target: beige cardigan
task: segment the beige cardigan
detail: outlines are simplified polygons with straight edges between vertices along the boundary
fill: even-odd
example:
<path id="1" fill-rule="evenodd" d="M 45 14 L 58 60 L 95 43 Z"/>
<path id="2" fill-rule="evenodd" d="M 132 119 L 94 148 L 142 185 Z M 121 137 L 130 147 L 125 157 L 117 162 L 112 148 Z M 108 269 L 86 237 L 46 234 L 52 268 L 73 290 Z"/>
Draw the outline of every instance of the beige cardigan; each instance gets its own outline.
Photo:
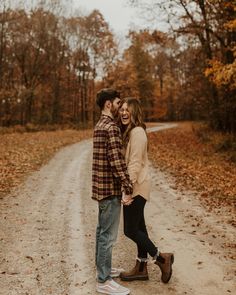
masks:
<path id="1" fill-rule="evenodd" d="M 147 145 L 147 137 L 146 133 L 142 127 L 136 127 L 131 130 L 130 135 L 130 139 L 127 146 L 125 154 L 126 163 L 128 168 L 128 172 L 131 180 L 133 184 L 133 197 L 140 195 L 147 200 L 149 200 L 151 183 L 150 178 L 148 166 Z"/>

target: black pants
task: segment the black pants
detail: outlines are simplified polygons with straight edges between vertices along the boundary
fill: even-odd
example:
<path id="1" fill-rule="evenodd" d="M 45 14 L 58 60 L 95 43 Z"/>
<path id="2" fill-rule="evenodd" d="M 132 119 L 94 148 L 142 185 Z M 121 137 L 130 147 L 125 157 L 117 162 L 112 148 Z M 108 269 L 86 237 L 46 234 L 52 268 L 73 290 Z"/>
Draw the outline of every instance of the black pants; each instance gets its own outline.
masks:
<path id="1" fill-rule="evenodd" d="M 138 195 L 134 199 L 130 206 L 123 206 L 124 226 L 124 234 L 136 243 L 138 252 L 138 258 L 147 258 L 147 254 L 153 257 L 157 254 L 157 248 L 149 238 L 145 223 L 144 213 L 144 209 L 146 201 L 143 197 Z"/>

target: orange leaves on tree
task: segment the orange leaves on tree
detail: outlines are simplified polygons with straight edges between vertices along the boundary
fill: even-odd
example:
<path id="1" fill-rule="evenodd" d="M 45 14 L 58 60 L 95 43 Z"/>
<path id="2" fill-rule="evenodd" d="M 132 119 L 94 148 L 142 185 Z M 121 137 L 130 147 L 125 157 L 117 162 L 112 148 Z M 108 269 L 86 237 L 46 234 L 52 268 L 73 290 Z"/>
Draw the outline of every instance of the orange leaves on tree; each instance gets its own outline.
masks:
<path id="1" fill-rule="evenodd" d="M 206 68 L 205 75 L 210 78 L 215 85 L 219 88 L 223 87 L 224 86 L 228 86 L 230 90 L 232 90 L 236 89 L 236 60 L 231 64 L 224 64 L 219 61 L 213 59 L 210 63 L 210 67 Z M 236 56 L 236 51 L 235 54 Z"/>

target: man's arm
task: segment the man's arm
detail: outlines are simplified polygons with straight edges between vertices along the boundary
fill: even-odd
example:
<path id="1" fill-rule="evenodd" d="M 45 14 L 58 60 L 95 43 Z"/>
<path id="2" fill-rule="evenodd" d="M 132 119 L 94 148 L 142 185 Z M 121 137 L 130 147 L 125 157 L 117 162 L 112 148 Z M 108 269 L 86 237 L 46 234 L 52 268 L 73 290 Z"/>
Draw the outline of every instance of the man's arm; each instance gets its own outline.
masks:
<path id="1" fill-rule="evenodd" d="M 124 155 L 122 153 L 122 145 L 121 134 L 119 128 L 115 126 L 111 126 L 109 129 L 108 134 L 108 159 L 111 166 L 113 175 L 118 178 L 120 179 L 122 188 L 125 194 L 130 195 L 132 194 L 133 188 L 132 190 L 132 185 L 128 174 L 127 167 L 125 161 Z"/>

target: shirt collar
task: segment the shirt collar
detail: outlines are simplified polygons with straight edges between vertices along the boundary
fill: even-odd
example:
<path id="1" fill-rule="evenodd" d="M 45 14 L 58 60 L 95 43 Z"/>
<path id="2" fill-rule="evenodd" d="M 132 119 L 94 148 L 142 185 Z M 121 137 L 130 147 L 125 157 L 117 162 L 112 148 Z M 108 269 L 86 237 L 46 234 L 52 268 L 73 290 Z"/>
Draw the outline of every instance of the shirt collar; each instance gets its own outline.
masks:
<path id="1" fill-rule="evenodd" d="M 114 120 L 114 118 L 109 115 L 103 114 L 100 116 L 105 117 L 111 119 L 113 122 Z"/>

